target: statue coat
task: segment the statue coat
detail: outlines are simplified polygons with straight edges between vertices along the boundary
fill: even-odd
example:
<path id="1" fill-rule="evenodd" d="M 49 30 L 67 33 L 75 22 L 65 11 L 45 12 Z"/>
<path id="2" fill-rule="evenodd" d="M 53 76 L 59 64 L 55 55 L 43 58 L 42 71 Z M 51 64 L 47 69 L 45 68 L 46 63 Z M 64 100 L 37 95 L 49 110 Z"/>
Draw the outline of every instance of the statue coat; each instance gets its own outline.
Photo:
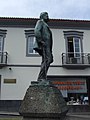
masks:
<path id="1" fill-rule="evenodd" d="M 35 38 L 36 38 L 34 46 L 34 50 L 37 51 L 40 55 L 44 54 L 42 53 L 43 51 L 43 47 L 42 43 L 44 42 L 46 49 L 49 49 L 52 53 L 52 36 L 51 29 L 50 31 L 48 24 L 47 26 L 47 22 L 46 24 L 43 20 L 38 20 L 36 25 L 35 28 Z"/>

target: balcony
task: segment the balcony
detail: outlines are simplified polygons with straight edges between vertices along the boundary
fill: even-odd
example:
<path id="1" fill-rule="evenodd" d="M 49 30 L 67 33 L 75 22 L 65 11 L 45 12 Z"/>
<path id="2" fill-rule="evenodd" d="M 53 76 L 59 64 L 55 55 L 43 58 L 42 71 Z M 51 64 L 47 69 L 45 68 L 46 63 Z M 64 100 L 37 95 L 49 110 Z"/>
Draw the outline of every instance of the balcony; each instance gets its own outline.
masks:
<path id="1" fill-rule="evenodd" d="M 69 52 L 67 53 L 62 53 L 62 66 L 68 69 L 84 69 L 88 67 L 90 67 L 90 53 L 75 53 Z M 75 58 L 75 56 L 76 56 L 76 57 Z"/>
<path id="2" fill-rule="evenodd" d="M 0 52 L 0 70 L 3 66 L 4 68 L 7 64 L 7 57 L 8 53 L 6 52 Z"/>

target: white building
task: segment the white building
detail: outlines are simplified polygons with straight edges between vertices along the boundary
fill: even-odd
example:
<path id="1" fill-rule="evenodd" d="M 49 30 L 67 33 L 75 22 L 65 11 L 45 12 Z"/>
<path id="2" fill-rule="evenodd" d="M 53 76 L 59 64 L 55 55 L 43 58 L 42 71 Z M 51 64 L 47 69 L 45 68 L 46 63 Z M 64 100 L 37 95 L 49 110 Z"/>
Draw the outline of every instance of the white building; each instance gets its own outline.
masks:
<path id="1" fill-rule="evenodd" d="M 48 75 L 48 79 L 52 81 L 61 90 L 63 95 L 66 99 L 68 102 L 72 96 L 76 99 L 81 97 L 82 95 L 86 97 L 88 96 L 90 102 L 90 55 L 90 21 L 78 20 L 67 20 L 55 19 L 51 19 L 48 24 L 51 29 L 53 36 L 53 51 L 54 61 L 50 68 L 49 67 Z M 2 104 L 4 100 L 4 103 L 8 101 L 17 102 L 22 100 L 24 96 L 27 89 L 31 83 L 31 81 L 36 81 L 39 71 L 41 62 L 41 58 L 33 49 L 33 44 L 35 40 L 34 35 L 34 29 L 37 19 L 29 18 L 2 18 L 4 17 L 0 18 L 0 98 L 1 104 Z"/>

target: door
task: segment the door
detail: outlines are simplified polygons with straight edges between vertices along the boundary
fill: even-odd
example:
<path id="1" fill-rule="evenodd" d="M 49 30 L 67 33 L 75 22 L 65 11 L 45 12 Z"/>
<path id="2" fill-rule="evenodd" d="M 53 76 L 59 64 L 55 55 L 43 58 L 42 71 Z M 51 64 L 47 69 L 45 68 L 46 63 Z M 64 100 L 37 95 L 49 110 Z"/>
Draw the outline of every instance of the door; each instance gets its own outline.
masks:
<path id="1" fill-rule="evenodd" d="M 73 42 L 74 52 L 74 57 L 77 61 L 77 63 L 81 63 L 82 60 L 81 47 L 80 39 L 78 38 L 73 38 Z"/>
<path id="2" fill-rule="evenodd" d="M 82 59 L 82 58 L 81 55 L 82 57 L 81 50 L 81 42 L 80 38 L 74 37 L 68 37 L 68 55 L 69 63 L 78 64 L 76 63 L 81 63 Z"/>

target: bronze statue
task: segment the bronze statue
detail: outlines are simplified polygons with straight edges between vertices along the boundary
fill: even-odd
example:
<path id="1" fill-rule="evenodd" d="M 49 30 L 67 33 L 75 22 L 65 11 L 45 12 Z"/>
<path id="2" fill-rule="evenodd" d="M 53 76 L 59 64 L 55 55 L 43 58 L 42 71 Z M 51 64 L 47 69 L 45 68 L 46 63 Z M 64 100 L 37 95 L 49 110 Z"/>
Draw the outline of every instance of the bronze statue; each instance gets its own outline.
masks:
<path id="1" fill-rule="evenodd" d="M 49 68 L 51 63 L 53 62 L 52 47 L 52 41 L 53 43 L 52 38 L 52 33 L 47 23 L 49 19 L 48 14 L 47 12 L 42 12 L 40 15 L 40 20 L 37 21 L 35 28 L 35 35 L 36 41 L 34 46 L 34 50 L 38 52 L 41 57 L 42 55 L 42 59 L 40 72 L 38 76 L 38 81 L 48 80 L 47 79 L 47 74 L 48 68 Z"/>

